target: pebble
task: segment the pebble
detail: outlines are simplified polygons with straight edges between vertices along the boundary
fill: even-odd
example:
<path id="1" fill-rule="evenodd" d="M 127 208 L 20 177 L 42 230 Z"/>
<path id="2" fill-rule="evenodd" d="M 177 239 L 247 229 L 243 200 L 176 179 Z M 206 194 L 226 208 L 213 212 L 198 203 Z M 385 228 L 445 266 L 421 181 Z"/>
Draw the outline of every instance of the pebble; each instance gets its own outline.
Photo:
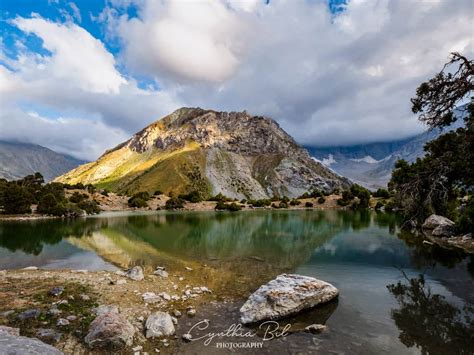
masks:
<path id="1" fill-rule="evenodd" d="M 65 318 L 69 321 L 75 321 L 77 318 L 77 316 L 73 315 L 69 315 L 71 316 L 68 316 Z"/>
<path id="2" fill-rule="evenodd" d="M 182 335 L 182 339 L 186 342 L 190 342 L 192 339 L 192 338 L 191 334 L 187 333 L 186 333 Z"/>
<path id="3" fill-rule="evenodd" d="M 89 296 L 85 294 L 80 294 L 80 298 L 84 301 L 88 301 L 90 300 L 90 296 Z"/>
<path id="4" fill-rule="evenodd" d="M 132 351 L 137 352 L 141 351 L 141 350 L 144 348 L 140 345 L 137 346 L 132 348 Z"/>
<path id="5" fill-rule="evenodd" d="M 75 273 L 81 273 L 85 274 L 88 273 L 88 270 L 83 269 L 79 269 L 77 270 L 73 270 L 70 272 Z"/>
<path id="6" fill-rule="evenodd" d="M 184 277 L 179 277 L 178 279 L 179 281 L 183 281 L 184 279 Z"/>
<path id="7" fill-rule="evenodd" d="M 168 278 L 169 275 L 168 272 L 165 271 L 161 269 L 157 269 L 159 270 L 155 270 L 153 274 L 157 276 L 159 276 L 163 278 Z"/>
<path id="8" fill-rule="evenodd" d="M 61 295 L 64 291 L 64 287 L 60 286 L 58 286 L 53 288 L 49 291 L 49 295 L 56 297 Z"/>
<path id="9" fill-rule="evenodd" d="M 193 271 L 193 269 L 189 267 L 185 267 L 186 270 L 189 271 Z"/>
<path id="10" fill-rule="evenodd" d="M 18 317 L 21 320 L 25 320 L 34 318 L 36 319 L 40 315 L 40 311 L 37 309 L 29 309 L 19 314 Z"/>
<path id="11" fill-rule="evenodd" d="M 38 267 L 34 266 L 30 266 L 26 267 L 20 270 L 29 271 L 33 271 L 38 270 Z"/>
<path id="12" fill-rule="evenodd" d="M 181 317 L 182 315 L 180 311 L 178 310 L 174 310 L 173 312 L 173 316 L 177 318 Z"/>
<path id="13" fill-rule="evenodd" d="M 57 321 L 56 325 L 59 326 L 66 326 L 70 324 L 69 320 L 62 318 L 61 318 Z"/>
<path id="14" fill-rule="evenodd" d="M 312 333 L 318 333 L 326 330 L 327 328 L 325 325 L 321 324 L 312 324 L 306 327 L 305 328 L 306 331 Z"/>
<path id="15" fill-rule="evenodd" d="M 168 294 L 164 292 L 162 292 L 158 295 L 164 299 L 164 300 L 169 301 L 171 300 L 171 296 Z"/>
<path id="16" fill-rule="evenodd" d="M 53 316 L 53 317 L 57 316 L 63 312 L 55 307 L 52 308 L 47 311 L 47 314 Z"/>
<path id="17" fill-rule="evenodd" d="M 188 317 L 194 317 L 196 314 L 196 310 L 193 308 L 189 308 L 189 306 L 186 313 Z"/>

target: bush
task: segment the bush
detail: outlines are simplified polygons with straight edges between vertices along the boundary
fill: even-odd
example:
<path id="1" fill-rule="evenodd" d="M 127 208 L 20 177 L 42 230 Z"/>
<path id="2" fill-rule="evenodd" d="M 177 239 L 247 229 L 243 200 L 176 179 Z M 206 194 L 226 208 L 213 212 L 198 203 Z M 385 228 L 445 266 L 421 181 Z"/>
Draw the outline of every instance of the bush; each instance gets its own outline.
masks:
<path id="1" fill-rule="evenodd" d="M 343 198 L 341 198 L 336 201 L 339 206 L 343 206 L 343 207 L 348 205 L 351 204 L 351 200 L 347 200 Z"/>
<path id="2" fill-rule="evenodd" d="M 296 199 L 292 199 L 290 202 L 290 206 L 297 206 L 301 204 L 301 202 L 300 201 Z"/>
<path id="3" fill-rule="evenodd" d="M 248 203 L 254 207 L 264 207 L 269 206 L 271 205 L 271 201 L 268 199 L 260 199 L 258 200 L 249 200 Z"/>
<path id="4" fill-rule="evenodd" d="M 310 197 L 315 198 L 323 197 L 324 196 L 322 192 L 320 190 L 316 189 L 312 191 Z"/>
<path id="5" fill-rule="evenodd" d="M 474 231 L 474 197 L 470 196 L 465 205 L 461 207 L 461 212 L 458 224 L 459 231 L 464 233 L 464 232 L 468 233 Z"/>
<path id="6" fill-rule="evenodd" d="M 106 197 L 110 196 L 109 195 L 109 191 L 105 189 L 101 191 L 101 195 L 102 195 Z"/>
<path id="7" fill-rule="evenodd" d="M 39 203 L 37 207 L 37 212 L 42 214 L 58 216 L 62 216 L 66 213 L 66 209 L 62 201 L 58 200 L 55 195 L 51 193 L 47 193 L 41 197 Z"/>
<path id="8" fill-rule="evenodd" d="M 156 190 L 153 195 L 154 196 L 158 196 L 163 194 L 164 193 L 160 190 Z"/>
<path id="9" fill-rule="evenodd" d="M 306 208 L 312 208 L 314 206 L 312 202 L 306 202 L 305 205 Z"/>
<path id="10" fill-rule="evenodd" d="M 218 194 L 208 199 L 208 201 L 213 201 L 217 202 L 219 201 L 228 202 L 232 200 L 221 193 L 218 193 Z"/>
<path id="11" fill-rule="evenodd" d="M 2 196 L 2 200 L 0 203 L 3 207 L 4 213 L 9 214 L 22 214 L 31 213 L 31 207 L 33 196 L 29 193 L 27 189 L 14 183 L 7 183 L 3 191 Z"/>
<path id="12" fill-rule="evenodd" d="M 288 203 L 283 201 L 279 203 L 279 208 L 288 208 Z"/>
<path id="13" fill-rule="evenodd" d="M 188 201 L 194 203 L 200 202 L 203 200 L 200 193 L 197 191 L 191 191 L 190 193 L 186 194 L 181 194 L 177 197 L 183 200 Z"/>
<path id="14" fill-rule="evenodd" d="M 226 203 L 222 201 L 218 201 L 215 207 L 215 210 L 219 210 L 220 211 L 225 210 L 235 212 L 235 211 L 239 211 L 242 209 L 240 205 L 239 205 L 234 202 L 230 203 Z"/>
<path id="15" fill-rule="evenodd" d="M 76 191 L 70 196 L 69 201 L 73 203 L 78 203 L 89 197 L 85 194 L 82 194 Z"/>
<path id="16" fill-rule="evenodd" d="M 297 197 L 300 199 L 305 199 L 310 198 L 310 196 L 308 192 L 303 193 L 301 196 Z"/>
<path id="17" fill-rule="evenodd" d="M 386 199 L 390 197 L 390 194 L 388 190 L 386 189 L 380 188 L 372 195 L 375 197 L 384 198 Z"/>
<path id="18" fill-rule="evenodd" d="M 148 192 L 139 192 L 130 197 L 128 201 L 128 206 L 134 208 L 143 208 L 148 206 L 147 202 L 150 198 L 150 196 Z"/>
<path id="19" fill-rule="evenodd" d="M 184 201 L 181 199 L 176 197 L 172 197 L 166 201 L 165 208 L 168 210 L 173 210 L 180 209 L 184 208 Z"/>
<path id="20" fill-rule="evenodd" d="M 324 197 L 320 197 L 317 201 L 320 205 L 321 204 L 325 203 L 326 199 Z"/>
<path id="21" fill-rule="evenodd" d="M 95 214 L 97 214 L 101 211 L 97 202 L 89 200 L 83 200 L 77 204 L 77 207 L 85 212 L 90 215 Z"/>

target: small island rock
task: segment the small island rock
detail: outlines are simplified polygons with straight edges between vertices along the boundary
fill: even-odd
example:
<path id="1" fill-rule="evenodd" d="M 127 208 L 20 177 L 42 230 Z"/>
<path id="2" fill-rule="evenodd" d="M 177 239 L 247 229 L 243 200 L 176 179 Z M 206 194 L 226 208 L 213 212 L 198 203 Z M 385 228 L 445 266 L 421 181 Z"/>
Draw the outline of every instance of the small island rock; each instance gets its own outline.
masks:
<path id="1" fill-rule="evenodd" d="M 338 296 L 339 290 L 332 285 L 326 282 L 307 276 L 292 274 L 282 274 L 275 279 L 262 286 L 250 296 L 240 310 L 241 317 L 240 321 L 244 324 L 256 322 L 264 320 L 277 319 L 298 313 L 301 311 L 329 301 Z"/>

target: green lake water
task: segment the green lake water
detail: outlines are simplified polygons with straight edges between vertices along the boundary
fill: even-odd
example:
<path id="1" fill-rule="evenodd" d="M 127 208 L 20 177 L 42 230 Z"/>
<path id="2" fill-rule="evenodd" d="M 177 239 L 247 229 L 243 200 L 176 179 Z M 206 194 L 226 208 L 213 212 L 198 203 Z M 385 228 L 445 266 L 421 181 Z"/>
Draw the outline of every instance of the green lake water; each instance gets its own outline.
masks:
<path id="1" fill-rule="evenodd" d="M 190 266 L 197 270 L 204 265 L 210 270 L 206 285 L 222 297 L 223 301 L 203 307 L 193 321 L 183 318 L 179 326 L 182 333 L 201 319 L 209 319 L 210 329 L 219 331 L 238 321 L 238 310 L 247 297 L 262 284 L 282 273 L 296 273 L 316 277 L 331 283 L 341 290 L 339 300 L 283 322 L 292 323 L 292 334 L 286 337 L 264 342 L 263 349 L 234 351 L 246 353 L 416 354 L 420 353 L 441 354 L 474 353 L 473 325 L 466 316 L 473 316 L 474 292 L 474 257 L 462 253 L 422 244 L 421 239 L 401 231 L 395 215 L 382 213 L 337 211 L 309 211 L 244 211 L 236 213 L 195 212 L 185 213 L 154 212 L 150 213 L 110 213 L 73 221 L 49 220 L 0 222 L 0 269 L 15 269 L 33 265 L 43 268 L 105 270 L 122 269 L 141 264 L 149 271 L 158 265 L 164 266 L 172 273 Z M 227 353 L 213 344 L 205 346 L 202 342 L 180 343 L 176 351 L 186 353 Z M 328 328 L 325 332 L 315 335 L 297 331 L 312 323 L 325 323 Z"/>

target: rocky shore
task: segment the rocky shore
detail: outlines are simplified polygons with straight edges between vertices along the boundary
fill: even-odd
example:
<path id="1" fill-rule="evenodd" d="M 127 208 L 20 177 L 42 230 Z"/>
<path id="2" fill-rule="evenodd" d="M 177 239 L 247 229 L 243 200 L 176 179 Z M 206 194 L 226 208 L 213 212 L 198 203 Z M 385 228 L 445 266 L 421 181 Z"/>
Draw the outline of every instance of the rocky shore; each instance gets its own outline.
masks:
<path id="1" fill-rule="evenodd" d="M 171 352 L 176 343 L 182 341 L 181 336 L 188 330 L 180 328 L 180 323 L 195 316 L 201 304 L 211 302 L 217 298 L 207 286 L 196 283 L 196 278 L 189 277 L 195 271 L 191 268 L 186 268 L 180 273 L 169 274 L 160 266 L 153 272 L 144 272 L 141 267 L 135 267 L 127 271 L 107 272 L 91 272 L 83 270 L 39 270 L 35 266 L 20 270 L 0 271 L 0 278 L 0 344 L 7 343 L 16 344 L 16 353 L 20 355 L 22 347 L 34 349 L 39 352 L 48 344 L 65 353 L 83 354 L 93 352 L 115 351 L 126 353 L 137 352 L 146 353 Z"/>

